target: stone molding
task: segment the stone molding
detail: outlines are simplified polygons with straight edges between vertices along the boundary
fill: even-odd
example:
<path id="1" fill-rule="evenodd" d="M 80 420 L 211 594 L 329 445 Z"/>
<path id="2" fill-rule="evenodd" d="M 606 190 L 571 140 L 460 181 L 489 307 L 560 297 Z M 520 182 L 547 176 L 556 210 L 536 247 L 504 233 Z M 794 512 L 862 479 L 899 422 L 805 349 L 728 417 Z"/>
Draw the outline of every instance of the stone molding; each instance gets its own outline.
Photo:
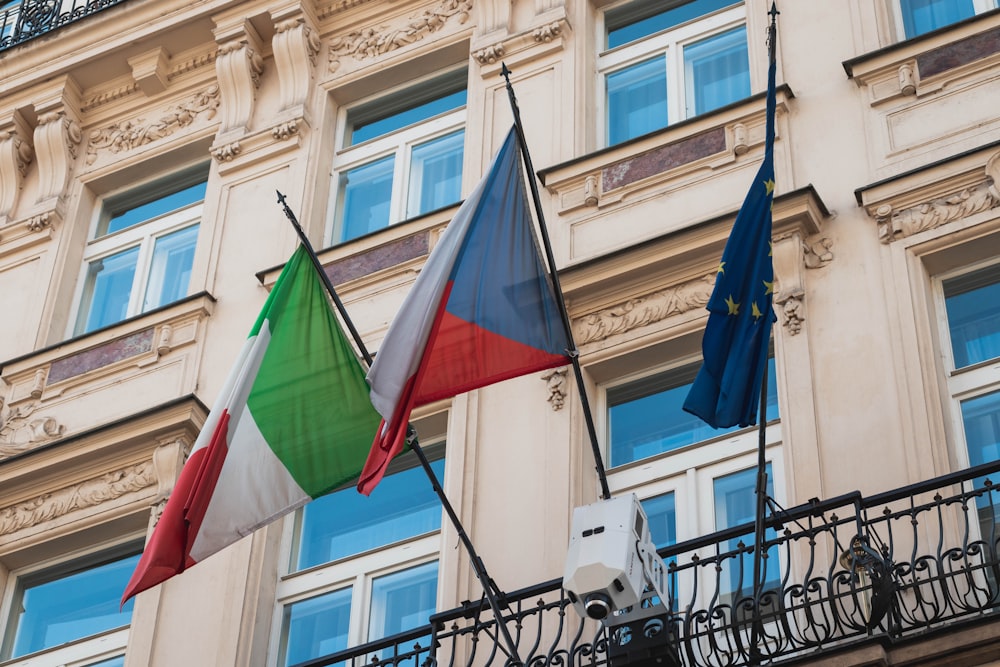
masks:
<path id="1" fill-rule="evenodd" d="M 103 150 L 117 155 L 166 138 L 191 125 L 200 118 L 209 121 L 215 117 L 220 105 L 220 92 L 218 86 L 212 85 L 181 101 L 168 107 L 153 121 L 148 121 L 144 118 L 137 118 L 114 123 L 102 129 L 92 132 L 88 141 L 86 162 L 87 166 L 94 165 Z"/>
<path id="2" fill-rule="evenodd" d="M 43 494 L 11 506 L 0 508 L 0 535 L 6 535 L 62 516 L 76 510 L 94 506 L 119 498 L 129 493 L 141 490 L 157 483 L 153 462 L 143 461 L 55 491 Z"/>
<path id="3" fill-rule="evenodd" d="M 1000 206 L 1000 195 L 994 182 L 985 181 L 975 186 L 967 187 L 948 195 L 932 199 L 897 210 L 891 203 L 884 203 L 868 210 L 869 214 L 876 220 L 880 239 L 884 244 L 922 232 Z"/>
<path id="4" fill-rule="evenodd" d="M 333 39 L 328 48 L 328 72 L 335 73 L 340 69 L 345 58 L 361 61 L 371 60 L 388 53 L 422 40 L 440 31 L 450 23 L 465 24 L 469 19 L 472 8 L 472 0 L 443 0 L 435 6 L 407 16 L 395 22 L 374 27 L 363 28 Z"/>
<path id="5" fill-rule="evenodd" d="M 0 404 L 0 461 L 23 453 L 62 436 L 66 428 L 53 417 L 45 416 L 32 417 L 39 405 L 38 400 L 8 408 Z"/>
<path id="6" fill-rule="evenodd" d="M 564 407 L 565 399 L 567 392 L 567 367 L 560 367 L 548 371 L 541 376 L 541 379 L 546 382 L 548 393 L 547 401 L 549 402 L 553 411 L 559 411 Z"/>
<path id="7" fill-rule="evenodd" d="M 706 306 L 713 291 L 716 277 L 714 272 L 700 278 L 634 298 L 575 319 L 572 324 L 573 336 L 578 346 L 606 339 L 639 327 L 655 323 L 675 315 Z"/>

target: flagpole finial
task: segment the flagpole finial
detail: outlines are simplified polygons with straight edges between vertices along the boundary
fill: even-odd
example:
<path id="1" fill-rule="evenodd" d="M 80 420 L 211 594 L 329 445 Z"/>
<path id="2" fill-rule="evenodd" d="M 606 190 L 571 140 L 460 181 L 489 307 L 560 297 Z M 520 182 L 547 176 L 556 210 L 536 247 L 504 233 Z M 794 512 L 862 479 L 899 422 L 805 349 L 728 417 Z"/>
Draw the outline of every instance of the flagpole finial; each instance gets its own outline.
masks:
<path id="1" fill-rule="evenodd" d="M 508 85 L 510 84 L 509 77 L 512 71 L 507 67 L 506 63 L 502 61 L 502 65 L 500 74 L 505 80 Z"/>

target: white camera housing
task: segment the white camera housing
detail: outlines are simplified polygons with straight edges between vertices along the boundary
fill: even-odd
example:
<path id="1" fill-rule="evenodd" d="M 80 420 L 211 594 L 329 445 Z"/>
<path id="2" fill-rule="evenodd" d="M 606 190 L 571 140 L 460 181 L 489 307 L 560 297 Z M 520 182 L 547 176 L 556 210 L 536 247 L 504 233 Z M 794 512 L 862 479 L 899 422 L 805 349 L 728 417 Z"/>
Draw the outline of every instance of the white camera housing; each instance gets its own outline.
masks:
<path id="1" fill-rule="evenodd" d="M 641 601 L 658 597 L 663 607 L 665 567 L 651 540 L 647 518 L 635 493 L 574 508 L 569 546 L 563 580 L 563 585 L 579 615 L 605 621 L 615 611 L 614 624 L 625 622 L 629 614 L 638 613 Z"/>

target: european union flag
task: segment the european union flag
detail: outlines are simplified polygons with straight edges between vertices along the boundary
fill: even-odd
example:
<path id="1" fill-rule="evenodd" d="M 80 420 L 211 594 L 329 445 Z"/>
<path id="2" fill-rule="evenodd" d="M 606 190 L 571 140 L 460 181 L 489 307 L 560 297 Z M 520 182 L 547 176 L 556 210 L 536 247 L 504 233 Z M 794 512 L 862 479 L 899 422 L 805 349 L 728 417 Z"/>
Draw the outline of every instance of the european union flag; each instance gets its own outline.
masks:
<path id="1" fill-rule="evenodd" d="M 763 376 L 766 371 L 771 328 L 775 317 L 772 306 L 774 280 L 771 254 L 772 202 L 775 185 L 773 159 L 775 100 L 775 64 L 773 59 L 769 67 L 766 112 L 765 156 L 736 219 L 719 265 L 714 290 L 707 307 L 710 313 L 702 344 L 704 361 L 684 403 L 684 410 L 696 415 L 714 428 L 755 425 Z"/>

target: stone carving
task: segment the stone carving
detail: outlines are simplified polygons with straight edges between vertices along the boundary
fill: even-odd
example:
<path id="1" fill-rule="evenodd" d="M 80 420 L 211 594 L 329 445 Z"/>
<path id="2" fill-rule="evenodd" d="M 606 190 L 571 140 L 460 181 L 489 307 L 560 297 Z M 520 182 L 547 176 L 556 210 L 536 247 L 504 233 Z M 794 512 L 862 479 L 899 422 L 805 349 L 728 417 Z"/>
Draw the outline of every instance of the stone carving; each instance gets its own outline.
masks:
<path id="1" fill-rule="evenodd" d="M 284 140 L 298 133 L 299 129 L 297 121 L 293 120 L 288 122 L 282 123 L 272 128 L 272 136 L 277 140 Z"/>
<path id="2" fill-rule="evenodd" d="M 584 183 L 584 204 L 587 206 L 597 206 L 599 203 L 597 176 L 592 174 L 586 177 Z"/>
<path id="3" fill-rule="evenodd" d="M 577 319 L 573 323 L 574 340 L 580 345 L 605 339 L 611 336 L 642 326 L 661 321 L 671 316 L 706 306 L 714 287 L 716 274 L 714 272 L 701 278 L 640 297 Z"/>
<path id="4" fill-rule="evenodd" d="M 831 250 L 833 243 L 829 237 L 824 237 L 811 244 L 805 241 L 802 243 L 804 264 L 807 269 L 815 269 L 823 267 L 831 261 L 834 257 Z"/>
<path id="5" fill-rule="evenodd" d="M 974 187 L 966 188 L 954 194 L 896 211 L 890 204 L 883 204 L 874 211 L 874 216 L 878 225 L 880 240 L 885 243 L 943 225 L 992 208 L 1000 205 L 1000 196 L 994 187 L 984 182 Z"/>
<path id="6" fill-rule="evenodd" d="M 564 367 L 550 370 L 541 376 L 541 379 L 547 383 L 547 387 L 549 394 L 547 400 L 555 412 L 563 408 L 567 392 L 566 383 L 567 369 Z"/>
<path id="7" fill-rule="evenodd" d="M 34 157 L 34 151 L 32 146 L 22 135 L 20 129 L 16 127 L 18 123 L 14 120 L 15 128 L 7 131 L 0 132 L 0 217 L 7 217 L 14 211 L 22 186 L 23 180 Z"/>
<path id="8" fill-rule="evenodd" d="M 75 510 L 94 506 L 155 484 L 152 462 L 145 461 L 57 491 L 44 494 L 18 504 L 0 509 L 0 535 L 10 534 L 24 528 L 57 518 Z"/>
<path id="9" fill-rule="evenodd" d="M 801 330 L 804 321 L 803 304 L 804 293 L 800 291 L 795 291 L 785 295 L 780 295 L 775 299 L 775 303 L 782 315 L 782 323 L 788 331 L 790 335 L 797 335 Z"/>
<path id="10" fill-rule="evenodd" d="M 480 64 L 492 64 L 500 60 L 505 54 L 505 50 L 503 44 L 500 43 L 483 48 L 477 51 L 473 54 L 474 56 Z"/>
<path id="11" fill-rule="evenodd" d="M 139 89 L 138 84 L 133 81 L 129 83 L 110 90 L 106 90 L 92 96 L 82 105 L 81 110 L 88 111 L 102 105 L 128 96 L 135 92 Z"/>
<path id="12" fill-rule="evenodd" d="M 226 162 L 230 161 L 240 154 L 241 150 L 240 143 L 237 141 L 212 149 L 212 154 L 215 159 L 221 162 Z"/>
<path id="13" fill-rule="evenodd" d="M 898 80 L 901 93 L 906 96 L 911 96 L 916 94 L 916 85 L 913 67 L 911 63 L 903 63 L 898 70 Z"/>
<path id="14" fill-rule="evenodd" d="M 39 404 L 35 402 L 5 410 L 0 409 L 0 460 L 20 454 L 61 436 L 64 432 L 65 428 L 52 417 L 41 417 L 31 418 Z"/>
<path id="15" fill-rule="evenodd" d="M 97 161 L 99 150 L 106 149 L 114 153 L 119 153 L 131 150 L 174 134 L 178 130 L 190 125 L 200 116 L 204 115 L 205 119 L 210 120 L 215 116 L 220 103 L 219 88 L 214 85 L 169 108 L 156 121 L 148 122 L 142 118 L 115 123 L 91 135 L 88 145 L 86 163 L 90 165 Z"/>
<path id="16" fill-rule="evenodd" d="M 312 65 L 315 65 L 316 57 L 321 49 L 321 41 L 317 32 L 304 24 L 304 19 L 298 17 L 278 23 L 275 27 L 276 35 L 295 30 L 302 26 L 304 41 L 308 57 Z"/>
<path id="17" fill-rule="evenodd" d="M 468 22 L 472 6 L 472 0 L 443 0 L 436 8 L 424 10 L 405 19 L 401 25 L 372 27 L 362 29 L 334 39 L 329 46 L 329 72 L 335 72 L 341 65 L 341 58 L 348 56 L 356 60 L 370 59 L 416 42 L 442 29 L 448 22 L 453 20 L 460 24 Z"/>
<path id="18" fill-rule="evenodd" d="M 15 159 L 17 169 L 21 176 L 25 176 L 28 168 L 32 161 L 34 156 L 34 152 L 30 144 L 15 132 L 4 132 L 0 134 L 0 143 L 11 141 L 12 153 Z"/>
<path id="19" fill-rule="evenodd" d="M 546 43 L 551 41 L 562 33 L 562 25 L 558 22 L 554 22 L 536 29 L 533 32 L 533 37 L 536 42 Z"/>
<path id="20" fill-rule="evenodd" d="M 79 125 L 74 121 L 70 119 L 61 111 L 56 111 L 43 114 L 38 117 L 38 129 L 51 124 L 57 124 L 62 131 L 63 143 L 71 158 L 75 160 L 78 154 L 77 148 L 82 139 L 82 131 Z"/>
<path id="21" fill-rule="evenodd" d="M 733 151 L 736 156 L 742 155 L 748 152 L 749 148 L 748 129 L 744 123 L 737 123 L 733 125 Z"/>
<path id="22" fill-rule="evenodd" d="M 45 212 L 33 216 L 29 218 L 26 224 L 27 229 L 32 232 L 36 232 L 41 231 L 51 225 L 51 212 Z"/>

